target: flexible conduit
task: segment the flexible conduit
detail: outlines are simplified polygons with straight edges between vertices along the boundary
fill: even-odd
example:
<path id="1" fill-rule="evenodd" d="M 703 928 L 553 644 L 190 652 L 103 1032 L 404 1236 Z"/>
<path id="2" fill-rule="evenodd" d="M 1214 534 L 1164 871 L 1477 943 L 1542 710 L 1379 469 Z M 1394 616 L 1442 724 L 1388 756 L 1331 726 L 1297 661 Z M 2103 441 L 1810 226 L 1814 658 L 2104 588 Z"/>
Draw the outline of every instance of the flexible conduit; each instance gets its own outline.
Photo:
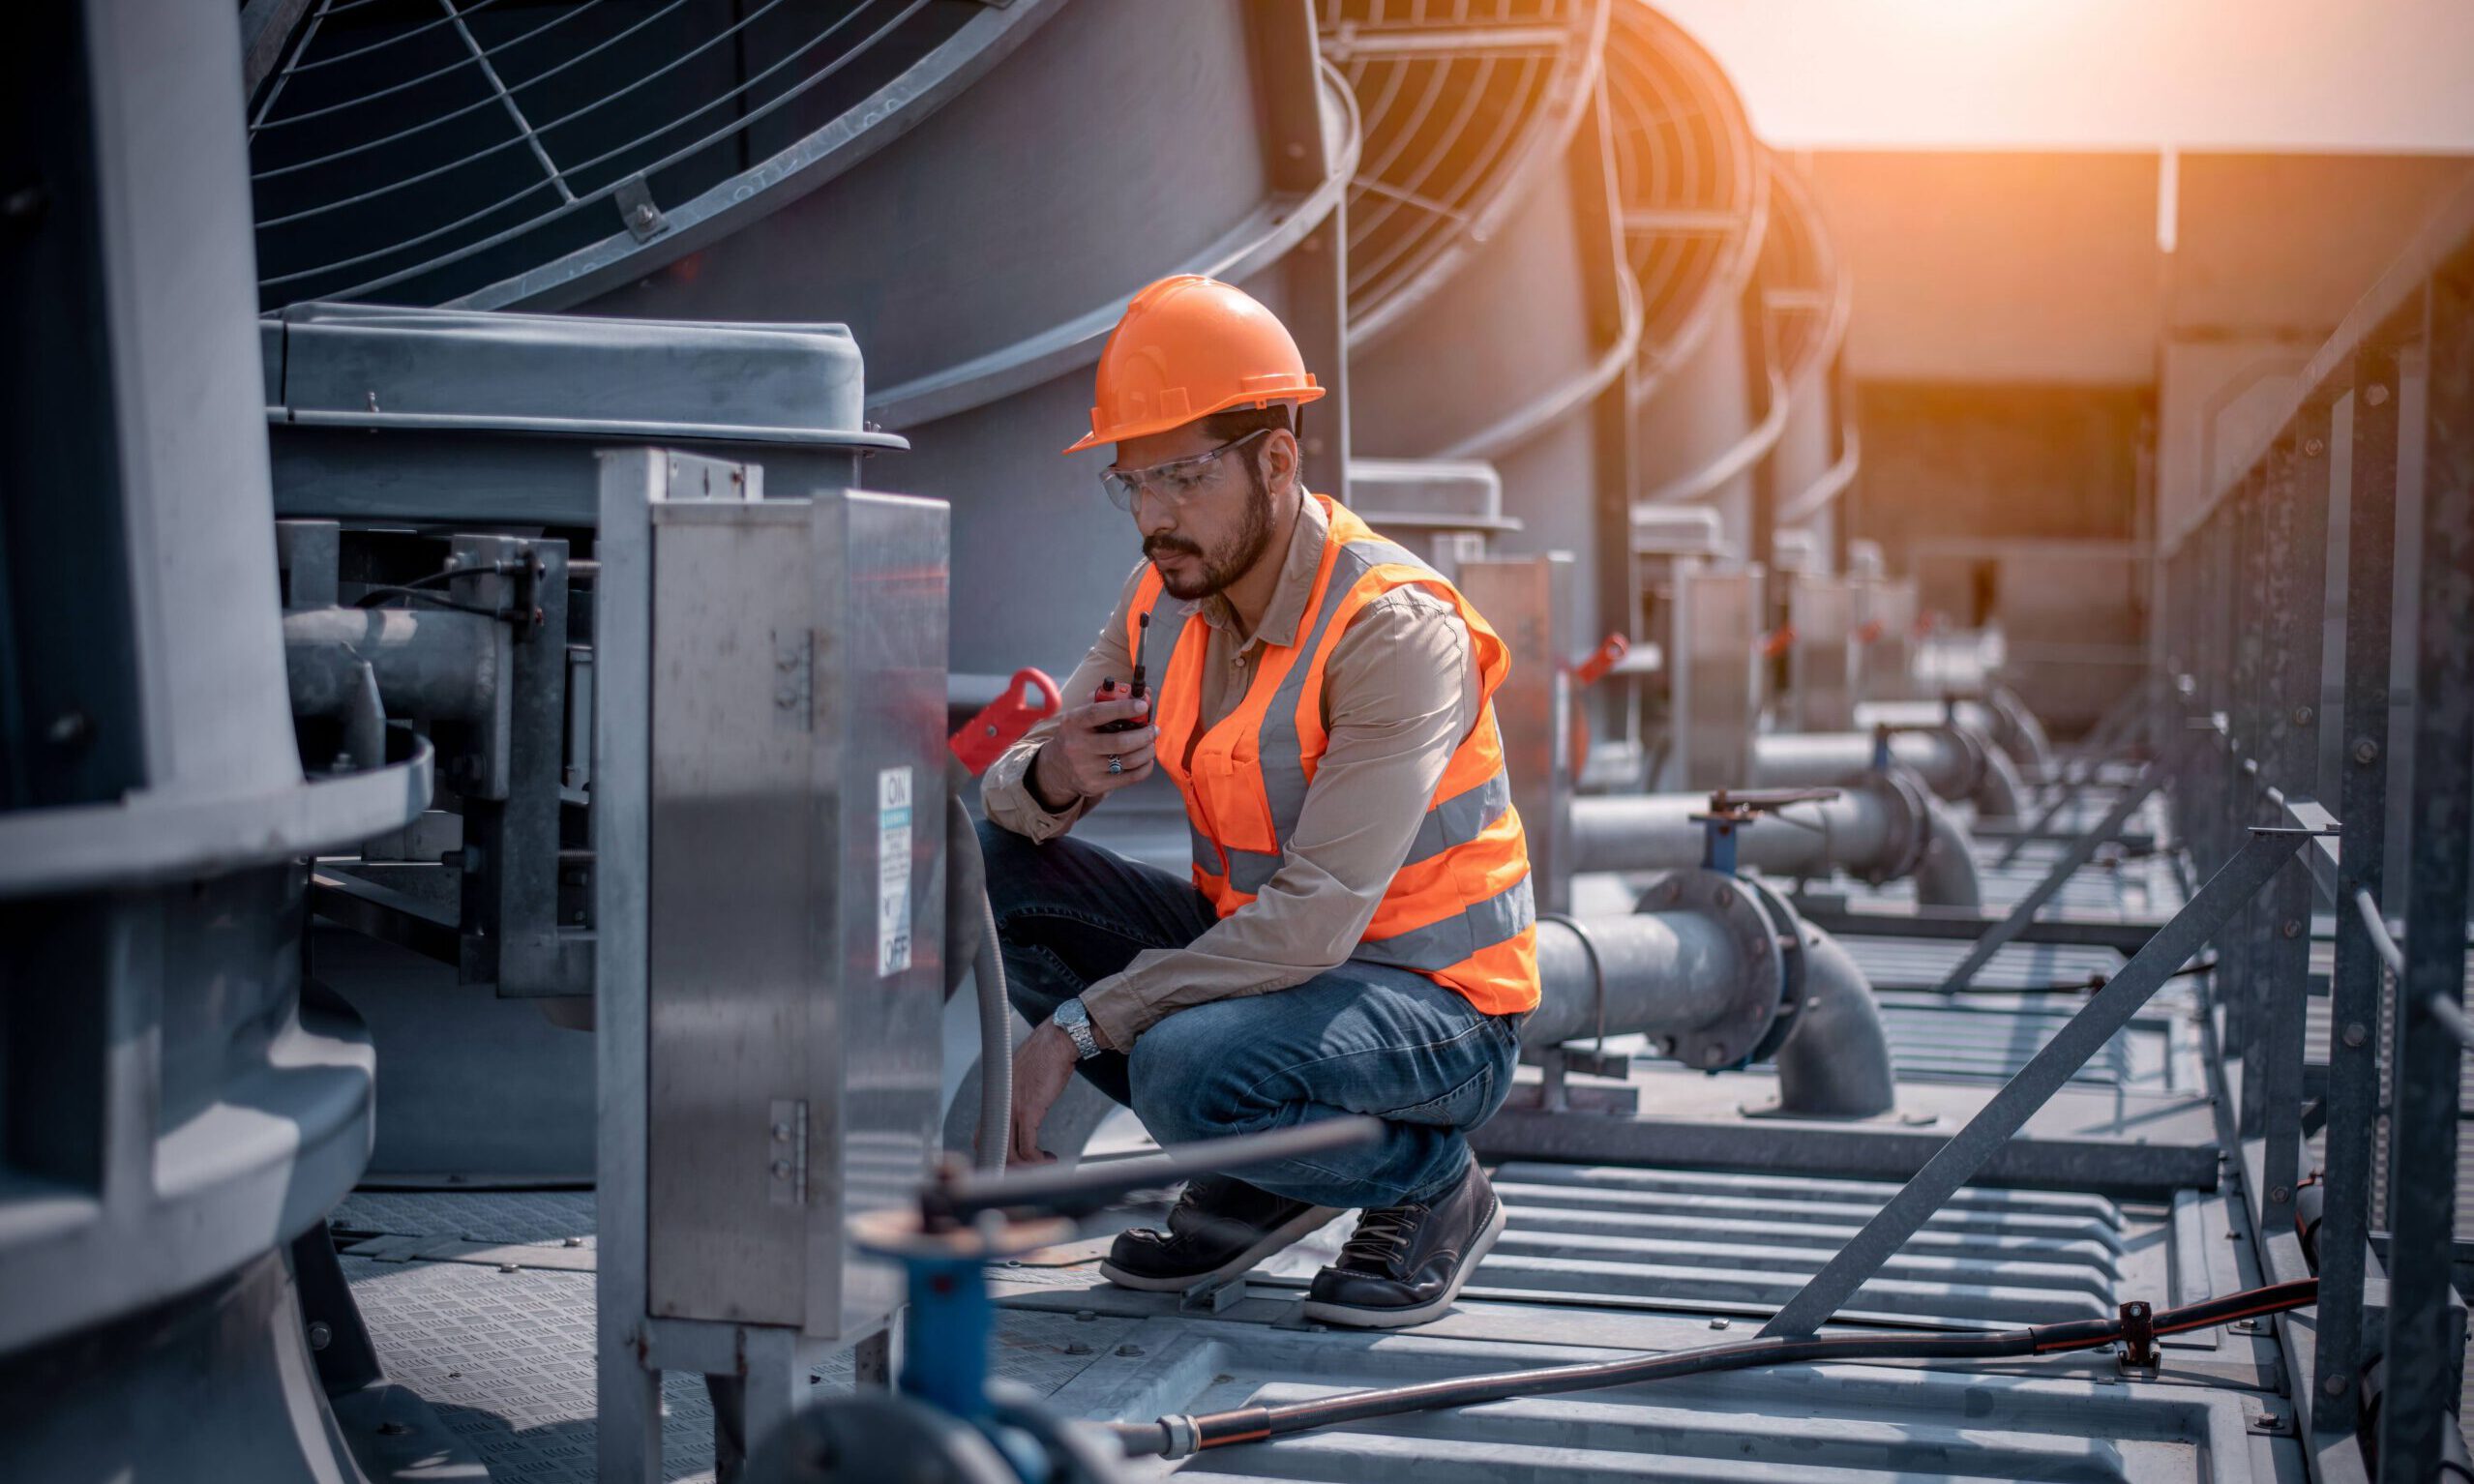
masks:
<path id="1" fill-rule="evenodd" d="M 1401 1413 L 1778 1365 L 1900 1359 L 1979 1360 L 2047 1355 L 2101 1348 L 2126 1339 L 2125 1321 L 2120 1318 L 2072 1321 L 1985 1333 L 1930 1335 L 1864 1333 L 1823 1336 L 1777 1336 L 1619 1361 L 1550 1367 L 1365 1391 L 1277 1407 L 1250 1407 L 1197 1416 L 1167 1416 L 1153 1422 L 1112 1424 L 1128 1456 L 1163 1455 L 1171 1457 Z M 2153 1315 L 2154 1337 L 2186 1332 L 2312 1305 L 2317 1297 L 2318 1280 L 2303 1279 L 2230 1294 Z"/>

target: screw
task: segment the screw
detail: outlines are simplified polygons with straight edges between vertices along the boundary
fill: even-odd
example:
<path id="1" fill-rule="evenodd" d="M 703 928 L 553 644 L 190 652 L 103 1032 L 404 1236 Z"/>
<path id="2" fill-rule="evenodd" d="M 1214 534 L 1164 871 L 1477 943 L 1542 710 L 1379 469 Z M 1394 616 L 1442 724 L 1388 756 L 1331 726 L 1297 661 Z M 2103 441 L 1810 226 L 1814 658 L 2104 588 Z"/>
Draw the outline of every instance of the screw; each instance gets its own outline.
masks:
<path id="1" fill-rule="evenodd" d="M 774 1177 L 780 1179 L 789 1179 L 792 1172 L 792 1168 L 789 1161 L 775 1161 L 771 1167 L 771 1172 Z"/>
<path id="2" fill-rule="evenodd" d="M 1722 908 L 1732 905 L 1734 901 L 1734 894 L 1731 888 L 1721 885 L 1715 891 L 1714 895 L 1714 901 L 1716 905 Z"/>
<path id="3" fill-rule="evenodd" d="M 1118 1357 L 1135 1358 L 1143 1356 L 1146 1352 L 1141 1346 L 1133 1344 L 1125 1344 L 1118 1347 L 1115 1352 Z"/>
<path id="4" fill-rule="evenodd" d="M 788 1143 L 791 1139 L 793 1131 L 790 1125 L 786 1121 L 774 1122 L 771 1128 L 772 1139 L 778 1143 Z"/>
<path id="5" fill-rule="evenodd" d="M 332 1341 L 332 1329 L 325 1321 L 313 1321 L 309 1324 L 307 1331 L 308 1340 L 313 1350 L 323 1351 Z"/>
<path id="6" fill-rule="evenodd" d="M 633 213 L 634 219 L 640 224 L 648 225 L 652 223 L 657 214 L 650 202 L 638 203 Z"/>
<path id="7" fill-rule="evenodd" d="M 2367 1038 L 2367 1029 L 2361 1023 L 2348 1023 L 2342 1032 L 2343 1044 L 2349 1048 L 2359 1048 L 2366 1044 Z"/>
<path id="8" fill-rule="evenodd" d="M 1709 1322 L 1709 1327 L 1713 1330 L 1727 1330 L 1731 1325 L 1731 1320 L 1721 1317 L 1712 1319 Z"/>
<path id="9" fill-rule="evenodd" d="M 2375 760 L 2379 754 L 2378 744 L 2367 737 L 2357 739 L 2353 746 L 2352 753 L 2353 759 L 2359 764 L 2368 764 Z"/>
<path id="10" fill-rule="evenodd" d="M 2250 1420 L 2252 1429 L 2263 1432 L 2274 1432 L 2282 1425 L 2279 1415 L 2268 1412 L 2262 1412 L 2252 1416 Z"/>
<path id="11" fill-rule="evenodd" d="M 1091 1322 L 1097 1319 L 1096 1311 L 1088 1309 L 1075 1311 L 1074 1320 L 1079 1322 Z"/>
<path id="12" fill-rule="evenodd" d="M 2288 940 L 2296 938 L 2301 935 L 2302 925 L 2299 921 L 2288 919 L 2282 923 L 2280 930 L 2282 936 Z"/>
<path id="13" fill-rule="evenodd" d="M 513 1274 L 520 1271 L 520 1264 L 515 1262 L 500 1263 L 498 1269 L 503 1274 Z"/>
<path id="14" fill-rule="evenodd" d="M 2270 1203 L 2282 1204 L 2288 1202 L 2291 1198 L 2291 1192 L 2287 1187 L 2280 1185 L 2272 1188 L 2269 1194 Z"/>
<path id="15" fill-rule="evenodd" d="M 2295 707 L 2291 715 L 2292 723 L 2298 727 L 2306 727 L 2311 724 L 2313 717 L 2312 707 L 2307 705 Z"/>
<path id="16" fill-rule="evenodd" d="M 1071 1342 L 1065 1346 L 1063 1352 L 1068 1355 L 1088 1355 L 1093 1353 L 1093 1347 L 1088 1343 L 1079 1340 Z"/>
<path id="17" fill-rule="evenodd" d="M 45 730 L 46 740 L 57 746 L 71 746 L 84 741 L 91 733 L 92 722 L 83 710 L 72 709 L 54 718 Z"/>
<path id="18" fill-rule="evenodd" d="M 584 1240 L 581 1235 L 571 1235 L 562 1238 L 562 1245 L 567 1248 L 581 1248 Z"/>
<path id="19" fill-rule="evenodd" d="M 2331 1398 L 2342 1396 L 2347 1389 L 2347 1379 L 2341 1375 L 2331 1375 L 2322 1382 L 2322 1391 Z"/>
<path id="20" fill-rule="evenodd" d="M 2389 390 L 2384 384 L 2374 383 L 2364 389 L 2364 396 L 2369 404 L 2375 406 L 2383 404 L 2389 398 Z"/>
<path id="21" fill-rule="evenodd" d="M 2303 446 L 2303 451 L 2307 457 L 2316 458 L 2324 452 L 2325 446 L 2322 440 L 2316 437 L 2311 437 L 2305 440 Z"/>

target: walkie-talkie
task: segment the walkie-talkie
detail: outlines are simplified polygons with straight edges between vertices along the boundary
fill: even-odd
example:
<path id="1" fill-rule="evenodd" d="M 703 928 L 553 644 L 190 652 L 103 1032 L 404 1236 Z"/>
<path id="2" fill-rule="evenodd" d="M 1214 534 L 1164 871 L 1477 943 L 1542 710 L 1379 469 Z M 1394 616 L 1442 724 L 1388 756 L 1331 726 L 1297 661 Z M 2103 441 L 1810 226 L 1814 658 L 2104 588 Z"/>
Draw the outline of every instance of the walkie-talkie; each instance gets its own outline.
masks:
<path id="1" fill-rule="evenodd" d="M 1136 664 L 1130 682 L 1130 699 L 1145 699 L 1148 692 L 1145 651 L 1148 646 L 1148 630 L 1151 619 L 1147 611 L 1138 616 L 1138 635 L 1135 658 Z M 1141 719 L 1129 717 L 1098 726 L 1094 730 L 1105 734 L 1128 731 L 1148 724 Z M 1114 686 L 1113 677 L 1105 677 L 1098 700 Z"/>

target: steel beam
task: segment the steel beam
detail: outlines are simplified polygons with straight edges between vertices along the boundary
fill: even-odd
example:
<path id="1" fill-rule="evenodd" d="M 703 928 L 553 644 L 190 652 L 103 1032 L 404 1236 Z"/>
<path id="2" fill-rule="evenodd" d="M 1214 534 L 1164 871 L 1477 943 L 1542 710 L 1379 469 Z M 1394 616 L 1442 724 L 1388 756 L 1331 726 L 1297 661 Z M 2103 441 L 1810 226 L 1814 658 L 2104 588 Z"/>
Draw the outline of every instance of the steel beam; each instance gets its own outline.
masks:
<path id="1" fill-rule="evenodd" d="M 2198 893 L 2136 957 L 2082 1008 L 1983 1108 L 1762 1330 L 1764 1336 L 1812 1334 L 1960 1187 L 1976 1176 L 2011 1138 L 2199 948 L 2292 857 L 2304 836 L 2255 833 L 2247 846 Z"/>
<path id="2" fill-rule="evenodd" d="M 2126 823 L 2163 780 L 2166 763 L 2161 759 L 2147 764 L 2096 828 L 2074 842 L 2003 921 L 1977 940 L 1976 944 L 1938 988 L 1948 994 L 1965 988 L 1979 970 L 2005 945 L 2014 940 L 2041 908 L 2056 895 L 2078 869 L 2092 859 L 2097 849 Z"/>

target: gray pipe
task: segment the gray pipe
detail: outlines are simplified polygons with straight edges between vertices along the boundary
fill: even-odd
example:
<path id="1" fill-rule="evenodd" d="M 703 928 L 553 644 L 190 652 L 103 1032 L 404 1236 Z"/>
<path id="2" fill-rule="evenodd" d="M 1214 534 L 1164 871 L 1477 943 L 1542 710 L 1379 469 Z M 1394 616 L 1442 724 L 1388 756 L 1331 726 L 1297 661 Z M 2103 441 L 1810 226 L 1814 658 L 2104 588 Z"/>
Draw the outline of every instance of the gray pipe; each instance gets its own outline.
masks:
<path id="1" fill-rule="evenodd" d="M 1832 937 L 1807 924 L 1801 924 L 1805 995 L 1791 1032 L 1774 1058 L 1779 1081 L 1779 1113 L 1803 1116 L 1860 1118 L 1889 1113 L 1895 1105 L 1895 1079 L 1876 1002 L 1865 975 Z"/>
<path id="2" fill-rule="evenodd" d="M 1830 800 L 1796 806 L 1778 816 L 1758 818 L 1738 835 L 1738 863 L 1774 876 L 1820 876 L 1842 867 L 1859 872 L 1891 867 L 1909 853 L 1911 844 L 1882 797 L 1851 790 Z M 1691 816 L 1709 812 L 1708 793 L 1586 796 L 1574 799 L 1570 823 L 1576 871 L 1641 871 L 1693 867 L 1703 863 L 1704 830 Z"/>
<path id="3" fill-rule="evenodd" d="M 284 613 L 283 627 L 292 709 L 296 716 L 347 716 L 360 691 L 362 663 L 375 674 L 380 695 L 394 715 L 469 721 L 489 718 L 496 711 L 502 646 L 511 641 L 507 627 L 492 617 L 442 608 L 364 608 L 336 607 Z"/>
<path id="4" fill-rule="evenodd" d="M 1523 1026 L 1523 1043 L 1540 1048 L 1607 1035 L 1645 1033 L 1654 1037 L 1687 1034 L 1725 1020 L 1762 991 L 1745 983 L 1749 965 L 1736 938 L 1718 919 L 1697 911 L 1645 913 L 1593 920 L 1586 925 L 1589 943 L 1567 923 L 1546 920 L 1537 925 L 1541 1002 Z M 1590 952 L 1595 945 L 1605 987 L 1602 1025 Z M 1779 990 L 1773 984 L 1766 992 L 1774 999 Z"/>
<path id="5" fill-rule="evenodd" d="M 1938 798 L 1973 803 L 1981 816 L 2017 816 L 2022 811 L 2027 789 L 2014 763 L 1999 749 L 1964 727 L 1893 732 L 1891 739 L 1893 759 L 1916 772 Z M 1750 785 L 1768 787 L 1834 786 L 1870 768 L 1874 754 L 1874 738 L 1871 732 L 1763 733 L 1752 739 Z"/>

